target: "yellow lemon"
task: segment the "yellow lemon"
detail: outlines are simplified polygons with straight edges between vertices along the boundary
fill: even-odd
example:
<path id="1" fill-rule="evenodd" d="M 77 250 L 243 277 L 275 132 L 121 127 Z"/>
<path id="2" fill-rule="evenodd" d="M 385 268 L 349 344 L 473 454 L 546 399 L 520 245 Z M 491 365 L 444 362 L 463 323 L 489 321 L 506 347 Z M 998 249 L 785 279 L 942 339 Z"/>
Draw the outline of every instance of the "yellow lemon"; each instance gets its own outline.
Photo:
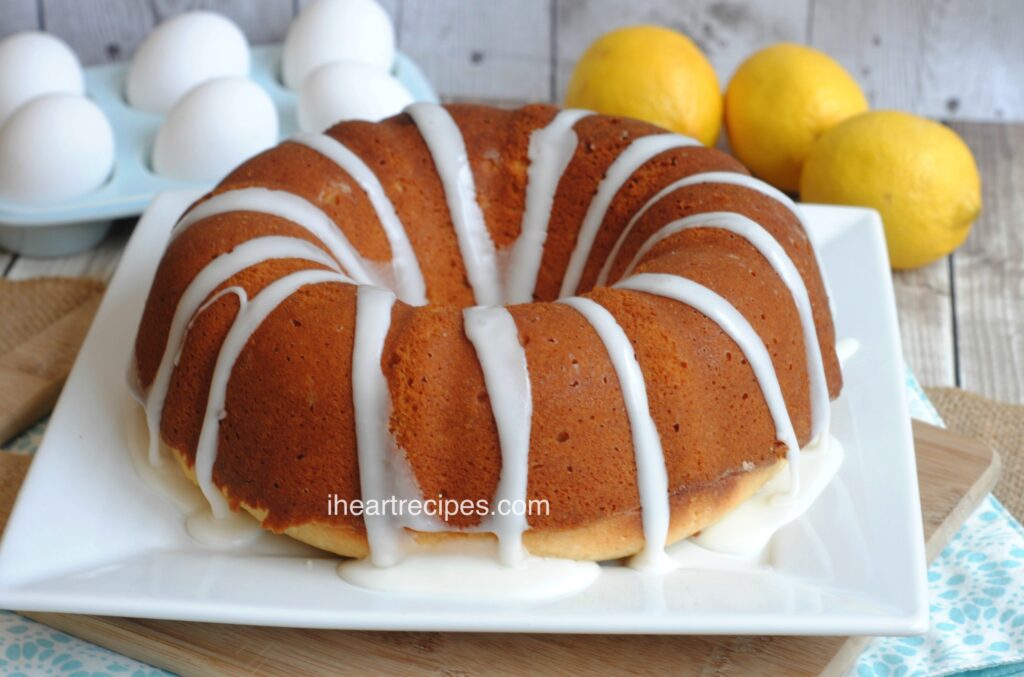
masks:
<path id="1" fill-rule="evenodd" d="M 676 31 L 654 26 L 634 26 L 607 33 L 590 45 L 576 65 L 567 88 L 565 104 L 570 107 L 589 109 L 600 113 L 633 117 L 697 139 L 706 145 L 714 145 L 721 127 L 722 98 L 716 74 L 706 57 L 690 39 Z"/>
<path id="2" fill-rule="evenodd" d="M 800 189 L 803 201 L 865 206 L 875 208 L 882 215 L 891 264 L 895 269 L 908 269 L 928 264 L 950 253 L 963 242 L 981 209 L 980 177 L 971 151 L 955 132 L 931 120 L 897 111 L 880 111 L 861 114 L 837 125 L 815 142 L 804 166 Z"/>
<path id="3" fill-rule="evenodd" d="M 801 168 L 813 141 L 838 122 L 868 109 L 868 103 L 858 85 L 840 65 L 823 52 L 801 45 L 784 43 L 761 49 L 741 64 L 729 83 L 725 97 L 725 125 L 732 151 L 755 175 L 785 191 L 795 192 L 799 184 Z"/>

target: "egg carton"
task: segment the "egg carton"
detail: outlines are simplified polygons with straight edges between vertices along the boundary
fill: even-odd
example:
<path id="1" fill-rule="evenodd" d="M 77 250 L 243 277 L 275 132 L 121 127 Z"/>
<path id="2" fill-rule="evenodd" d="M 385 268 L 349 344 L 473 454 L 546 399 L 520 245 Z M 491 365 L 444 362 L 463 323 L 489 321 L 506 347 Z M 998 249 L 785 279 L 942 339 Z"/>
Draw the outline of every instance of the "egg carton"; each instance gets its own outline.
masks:
<path id="1" fill-rule="evenodd" d="M 103 111 L 112 126 L 116 146 L 114 167 L 105 184 L 87 194 L 58 203 L 24 204 L 0 199 L 0 246 L 16 253 L 32 256 L 63 256 L 90 248 L 103 239 L 115 219 L 141 214 L 158 192 L 165 190 L 187 188 L 212 188 L 213 183 L 191 182 L 172 179 L 155 174 L 150 165 L 151 148 L 165 116 L 132 108 L 124 98 L 124 85 L 128 70 L 127 63 L 85 68 L 86 93 Z M 288 138 L 298 130 L 296 113 L 297 93 L 284 87 L 279 78 L 282 49 L 281 45 L 253 46 L 250 78 L 267 91 L 278 109 L 280 139 Z M 438 102 L 438 98 L 430 83 L 416 64 L 404 54 L 397 53 L 393 73 L 418 101 Z"/>

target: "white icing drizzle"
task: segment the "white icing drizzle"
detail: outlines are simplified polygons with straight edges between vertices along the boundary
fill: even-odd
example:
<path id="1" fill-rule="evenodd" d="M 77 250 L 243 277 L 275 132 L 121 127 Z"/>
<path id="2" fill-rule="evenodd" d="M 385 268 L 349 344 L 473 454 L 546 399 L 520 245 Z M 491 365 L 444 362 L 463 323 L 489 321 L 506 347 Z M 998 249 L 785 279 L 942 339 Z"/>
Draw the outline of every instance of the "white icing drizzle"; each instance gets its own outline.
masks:
<path id="1" fill-rule="evenodd" d="M 800 221 L 806 233 L 806 226 L 793 201 L 786 195 L 769 184 L 749 176 L 733 172 L 715 171 L 694 174 L 672 182 L 662 189 L 645 203 L 632 217 L 621 233 L 603 265 L 597 281 L 598 286 L 607 284 L 611 268 L 618 257 L 622 247 L 638 221 L 646 214 L 648 210 L 668 195 L 683 187 L 701 184 L 716 183 L 736 185 L 756 191 L 785 205 Z M 812 248 L 816 257 L 818 252 Z"/>
<path id="2" fill-rule="evenodd" d="M 431 155 L 443 188 L 469 281 L 473 289 L 475 301 L 481 305 L 501 305 L 502 297 L 494 242 L 487 229 L 483 213 L 477 201 L 475 183 L 461 131 L 444 106 L 423 102 L 409 105 L 406 110 L 416 125 Z"/>
<path id="3" fill-rule="evenodd" d="M 560 111 L 547 126 L 536 130 L 531 134 L 528 151 L 529 162 L 525 195 L 525 207 L 521 224 L 521 232 L 513 247 L 506 283 L 505 302 L 510 303 L 526 303 L 532 301 L 549 225 L 555 195 L 562 176 L 575 153 L 578 143 L 578 138 L 574 130 L 575 123 L 592 113 L 588 111 L 571 109 Z"/>
<path id="4" fill-rule="evenodd" d="M 230 295 L 236 295 L 240 305 L 244 305 L 248 300 L 247 292 L 243 287 L 235 285 L 223 288 L 210 296 L 196 311 L 188 323 L 185 332 L 185 336 L 192 330 L 193 326 L 199 317 L 223 297 Z M 173 365 L 176 369 L 179 364 L 181 355 L 184 345 L 183 341 L 173 360 Z"/>
<path id="5" fill-rule="evenodd" d="M 493 505 L 526 505 L 529 448 L 532 418 L 532 400 L 530 380 L 525 351 L 520 343 L 516 324 L 510 312 L 504 307 L 470 307 L 463 311 L 465 332 L 475 349 L 482 369 L 497 428 L 502 460 L 501 471 Z M 494 531 L 498 539 L 500 559 L 507 567 L 522 564 L 524 554 L 521 537 L 528 526 L 526 515 L 508 509 L 506 514 L 495 512 L 484 528 Z"/>
<path id="6" fill-rule="evenodd" d="M 231 359 L 227 369 L 223 370 L 218 380 L 216 367 L 209 391 L 195 454 L 194 470 L 200 490 L 207 500 L 210 516 L 204 522 L 221 520 L 226 523 L 232 518 L 232 513 L 226 501 L 214 485 L 212 477 L 212 473 L 218 450 L 217 433 L 220 421 L 226 417 L 224 406 L 227 392 L 217 395 L 218 381 L 223 381 L 223 392 L 232 373 L 235 360 Z M 227 289 L 238 296 L 239 307 L 236 316 L 227 334 L 216 364 L 220 365 L 220 358 L 224 353 L 224 348 L 229 346 L 227 340 L 233 333 L 249 302 L 247 291 L 239 287 L 232 287 Z M 206 533 L 201 527 L 195 530 L 196 535 Z M 237 349 L 239 354 L 244 345 L 243 341 Z M 239 341 L 235 339 L 230 346 L 238 345 Z"/>
<path id="7" fill-rule="evenodd" d="M 699 141 L 677 134 L 658 134 L 637 138 L 609 165 L 589 205 L 578 234 L 575 246 L 563 278 L 559 296 L 567 297 L 576 293 L 583 270 L 591 251 L 595 239 L 613 199 L 622 187 L 641 166 L 660 153 L 677 148 L 700 145 Z"/>
<path id="8" fill-rule="evenodd" d="M 371 203 L 388 240 L 392 254 L 391 264 L 396 274 L 399 297 L 405 302 L 419 306 L 427 303 L 425 282 L 416 255 L 408 238 L 406 230 L 378 178 L 363 160 L 338 140 L 326 134 L 300 133 L 290 139 L 292 142 L 306 146 L 332 161 L 352 177 L 364 192 Z"/>
<path id="9" fill-rule="evenodd" d="M 454 541 L 431 544 L 417 544 L 406 558 L 391 568 L 378 567 L 364 559 L 348 560 L 339 564 L 337 572 L 344 581 L 360 588 L 400 595 L 431 599 L 457 600 L 478 604 L 483 601 L 515 604 L 564 597 L 580 592 L 592 584 L 600 576 L 601 568 L 596 562 L 527 556 L 517 567 L 503 566 L 498 560 L 493 542 L 459 539 Z"/>
<path id="10" fill-rule="evenodd" d="M 756 493 L 712 526 L 706 528 L 691 539 L 703 548 L 723 553 L 745 555 L 760 553 L 779 529 L 802 515 L 817 499 L 839 470 L 844 456 L 842 445 L 826 431 L 820 438 L 803 449 L 800 455 L 801 485 L 797 492 L 791 492 L 788 473 L 778 473 Z"/>
<path id="11" fill-rule="evenodd" d="M 287 258 L 306 260 L 337 270 L 337 263 L 322 250 L 310 242 L 297 238 L 281 236 L 265 236 L 243 242 L 230 251 L 215 258 L 209 263 L 193 278 L 180 297 L 167 334 L 167 340 L 154 378 L 145 397 L 145 409 L 150 432 L 149 457 L 151 463 L 158 465 L 161 459 L 159 447 L 162 414 L 174 367 L 185 341 L 186 334 L 193 320 L 210 302 L 209 296 L 218 287 L 234 275 L 249 267 L 267 260 Z"/>
<path id="12" fill-rule="evenodd" d="M 393 473 L 388 462 L 391 451 L 389 427 L 391 407 L 388 385 L 381 366 L 383 347 L 390 327 L 395 295 L 388 290 L 360 285 L 357 291 L 356 323 L 352 359 L 352 382 L 358 459 L 362 501 L 386 505 L 386 500 L 395 495 Z M 394 566 L 399 560 L 408 539 L 396 516 L 370 511 L 363 515 L 372 563 L 379 567 Z"/>
<path id="13" fill-rule="evenodd" d="M 221 346 L 212 374 L 210 388 L 196 450 L 195 471 L 199 486 L 209 503 L 214 517 L 224 518 L 232 514 L 227 502 L 213 482 L 213 469 L 216 462 L 220 421 L 228 415 L 224 409 L 228 382 L 236 362 L 252 335 L 268 315 L 286 299 L 303 286 L 327 282 L 352 283 L 349 278 L 334 271 L 306 270 L 290 274 L 277 280 L 266 287 L 247 303 L 243 303 Z"/>
<path id="14" fill-rule="evenodd" d="M 685 230 L 708 227 L 725 230 L 745 239 L 767 260 L 787 287 L 797 308 L 802 328 L 809 381 L 812 421 L 812 438 L 817 437 L 828 429 L 831 408 L 823 357 L 818 338 L 810 298 L 802 277 L 785 250 L 772 235 L 759 224 L 748 217 L 732 212 L 707 212 L 693 215 L 666 224 L 648 238 L 638 250 L 624 272 L 624 276 L 630 275 L 643 257 L 658 243 L 671 236 Z"/>
<path id="15" fill-rule="evenodd" d="M 127 362 L 125 373 L 127 386 L 132 397 L 136 402 L 144 406 L 146 399 L 140 379 L 138 369 L 138 361 L 136 353 L 133 351 Z"/>
<path id="16" fill-rule="evenodd" d="M 190 536 L 198 542 L 211 547 L 221 549 L 230 549 L 249 544 L 260 538 L 265 533 L 259 522 L 250 515 L 242 511 L 229 513 L 219 517 L 214 515 L 211 507 L 205 507 L 191 513 L 186 520 L 186 529 Z"/>
<path id="17" fill-rule="evenodd" d="M 777 438 L 787 446 L 787 457 L 790 468 L 792 493 L 799 490 L 799 457 L 800 449 L 769 352 L 760 337 L 742 314 L 725 299 L 710 289 L 691 280 L 676 275 L 657 273 L 645 273 L 629 277 L 616 284 L 615 288 L 643 292 L 672 299 L 691 306 L 714 322 L 739 346 L 756 377 L 775 426 Z"/>
<path id="18" fill-rule="evenodd" d="M 569 297 L 559 301 L 577 310 L 592 326 L 604 344 L 617 375 L 630 424 L 635 459 L 645 545 L 642 551 L 630 559 L 630 565 L 641 570 L 665 571 L 672 563 L 665 553 L 670 520 L 668 479 L 660 437 L 650 413 L 645 381 L 630 340 L 609 311 L 594 301 L 581 297 Z"/>
<path id="19" fill-rule="evenodd" d="M 808 225 L 792 199 L 784 193 L 767 183 L 752 177 L 734 172 L 714 171 L 695 174 L 672 182 L 647 201 L 631 218 L 607 257 L 598 276 L 597 286 L 607 285 L 611 269 L 617 259 L 626 240 L 636 224 L 651 207 L 673 192 L 684 187 L 701 184 L 714 183 L 735 185 L 756 191 L 783 204 L 798 220 L 805 234 L 810 234 Z M 812 395 L 813 400 L 812 415 L 814 419 L 813 436 L 818 436 L 828 425 L 829 399 L 826 382 L 820 380 L 812 385 L 812 392 L 824 390 L 824 407 L 821 395 Z M 819 373 L 824 380 L 824 362 L 822 353 L 810 354 L 810 335 L 817 342 L 816 328 L 810 333 L 804 325 L 805 341 L 808 352 L 810 374 Z M 810 248 L 816 263 L 829 306 L 830 312 L 834 315 L 833 299 L 826 277 L 820 272 L 824 271 L 817 249 L 807 235 Z M 791 292 L 794 287 L 790 285 Z"/>
<path id="20" fill-rule="evenodd" d="M 210 511 L 195 512 L 187 523 L 197 539 L 226 544 L 248 540 L 251 529 L 233 514 L 212 479 L 228 386 L 236 362 L 257 328 L 281 303 L 304 286 L 327 282 L 358 283 L 352 363 L 352 379 L 361 492 L 364 501 L 423 495 L 390 431 L 391 401 L 381 362 L 396 296 L 380 286 L 384 276 L 356 252 L 339 226 L 316 205 L 290 192 L 258 188 L 243 188 L 214 195 L 185 214 L 172 231 L 172 238 L 203 218 L 232 211 L 262 212 L 283 218 L 311 232 L 330 252 L 330 256 L 310 242 L 295 237 L 269 236 L 249 240 L 210 262 L 193 279 L 179 300 L 154 380 L 145 398 L 152 464 L 160 462 L 159 426 L 174 367 L 194 318 L 225 294 L 236 294 L 241 305 L 217 355 L 196 451 L 195 474 Z M 781 441 L 787 446 L 789 504 L 782 506 L 778 476 L 747 504 L 770 513 L 773 529 L 755 528 L 758 541 L 804 510 L 823 488 L 839 464 L 828 452 L 828 391 L 808 294 L 799 272 L 780 244 L 758 223 L 732 212 L 709 212 L 670 222 L 649 238 L 632 259 L 616 288 L 671 298 L 701 311 L 737 343 L 753 370 Z M 574 126 L 588 111 L 564 110 L 530 136 L 525 204 L 519 239 L 510 249 L 508 270 L 503 273 L 480 206 L 464 139 L 452 116 L 441 106 L 419 103 L 406 108 L 433 157 L 477 306 L 463 309 L 465 333 L 478 355 L 498 432 L 502 466 L 493 502 L 526 502 L 532 411 L 530 374 L 513 316 L 500 304 L 532 301 L 557 187 L 579 144 Z M 724 298 L 691 280 L 671 274 L 631 274 L 637 264 L 658 242 L 684 229 L 700 227 L 722 228 L 746 239 L 766 258 L 790 290 L 801 318 L 811 379 L 812 414 L 824 470 L 801 487 L 799 446 L 767 348 L 746 319 Z M 437 580 L 452 595 L 468 589 L 475 598 L 507 585 L 523 598 L 553 571 L 559 581 L 540 597 L 555 596 L 587 586 L 597 575 L 597 565 L 529 557 L 521 541 L 528 526 L 526 515 L 510 509 L 462 531 L 495 533 L 500 561 L 510 573 L 495 575 L 479 544 L 418 545 L 405 530 L 450 531 L 446 523 L 370 511 L 364 517 L 370 549 L 369 561 L 344 563 L 338 570 L 345 579 L 368 588 L 437 593 Z M 643 373 L 630 340 L 612 314 L 600 304 L 574 295 L 599 231 L 616 195 L 640 167 L 663 151 L 700 144 L 675 133 L 638 137 L 608 166 L 588 206 L 560 288 L 561 302 L 578 311 L 598 334 L 616 371 L 630 425 L 636 463 L 644 546 L 629 565 L 645 571 L 666 572 L 677 564 L 665 552 L 671 517 L 668 477 L 661 441 L 651 412 Z M 342 143 L 324 134 L 303 134 L 292 139 L 336 163 L 363 189 L 375 210 L 392 250 L 391 266 L 400 298 L 416 305 L 427 304 L 425 281 L 407 232 L 373 170 Z M 707 172 L 686 177 L 663 188 L 630 219 L 603 265 L 597 282 L 604 285 L 629 233 L 652 205 L 680 187 L 701 183 L 730 183 L 754 189 L 786 205 L 800 218 L 790 198 L 756 179 L 729 172 Z M 298 271 L 274 281 L 250 300 L 241 286 L 215 290 L 231 276 L 252 265 L 273 258 L 297 258 L 332 269 Z M 730 551 L 740 531 L 753 529 L 752 508 L 705 530 L 700 545 Z M 449 567 L 456 554 L 462 565 Z"/>
<path id="21" fill-rule="evenodd" d="M 838 360 L 841 364 L 845 364 L 850 359 L 860 350 L 860 342 L 854 338 L 848 338 L 837 341 L 835 348 Z"/>
<path id="22" fill-rule="evenodd" d="M 171 234 L 172 240 L 196 222 L 209 217 L 229 212 L 242 211 L 266 213 L 289 221 L 307 230 L 323 243 L 348 274 L 359 284 L 379 284 L 380 280 L 370 272 L 361 257 L 348 241 L 344 234 L 329 216 L 310 202 L 292 192 L 262 188 L 242 188 L 217 194 L 190 209 L 178 222 Z"/>
<path id="23" fill-rule="evenodd" d="M 142 481 L 158 495 L 165 499 L 184 515 L 183 528 L 197 542 L 211 548 L 237 550 L 241 547 L 252 544 L 247 550 L 255 554 L 305 556 L 315 556 L 318 551 L 283 534 L 279 535 L 263 530 L 257 520 L 246 512 L 234 512 L 228 520 L 216 520 L 213 516 L 208 503 L 199 489 L 181 470 L 176 463 L 167 463 L 157 467 L 149 462 L 146 452 L 146 444 L 142 441 L 148 434 L 148 428 L 141 408 L 135 416 L 126 416 L 126 433 L 128 437 L 141 443 L 129 445 L 132 465 Z M 172 451 L 163 452 L 169 457 Z"/>

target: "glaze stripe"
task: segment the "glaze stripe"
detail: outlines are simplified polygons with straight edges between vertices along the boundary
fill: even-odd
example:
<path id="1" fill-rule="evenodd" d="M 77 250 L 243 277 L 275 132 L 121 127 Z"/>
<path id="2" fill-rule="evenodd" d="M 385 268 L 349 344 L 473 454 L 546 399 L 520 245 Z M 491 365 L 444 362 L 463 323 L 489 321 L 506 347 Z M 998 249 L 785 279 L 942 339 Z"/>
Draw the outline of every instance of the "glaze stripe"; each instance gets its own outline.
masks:
<path id="1" fill-rule="evenodd" d="M 697 184 L 718 183 L 736 185 L 757 191 L 783 204 L 799 221 L 808 240 L 810 231 L 806 222 L 796 204 L 789 196 L 767 183 L 756 178 L 735 172 L 714 171 L 698 173 L 678 180 L 666 186 L 637 211 L 621 234 L 606 260 L 598 279 L 597 285 L 606 285 L 611 269 L 627 237 L 641 217 L 654 205 L 669 194 L 680 188 Z M 824 271 L 817 248 L 809 242 L 819 273 Z M 827 279 L 821 274 L 821 278 L 832 312 L 832 296 L 829 290 Z"/>
<path id="2" fill-rule="evenodd" d="M 637 481 L 640 499 L 642 524 L 645 543 L 643 550 L 631 560 L 631 566 L 642 569 L 663 570 L 671 566 L 669 557 L 665 552 L 670 520 L 668 479 L 660 437 L 650 412 L 645 380 L 630 340 L 610 312 L 598 303 L 582 297 L 569 297 L 558 301 L 575 309 L 591 324 L 603 343 L 618 377 L 630 425 L 635 457 Z"/>
<path id="3" fill-rule="evenodd" d="M 525 207 L 522 219 L 520 234 L 513 247 L 505 289 L 505 303 L 525 303 L 532 302 L 547 235 L 555 196 L 562 177 L 577 149 L 578 139 L 573 127 L 580 119 L 593 114 L 587 110 L 561 110 L 547 126 L 536 130 L 531 133 L 528 150 L 529 161 L 525 199 Z"/>
<path id="4" fill-rule="evenodd" d="M 613 265 L 618 258 L 625 241 L 637 223 L 652 206 L 673 192 L 683 187 L 701 184 L 714 183 L 735 185 L 754 190 L 781 203 L 796 217 L 809 240 L 809 229 L 795 202 L 784 193 L 767 183 L 752 177 L 734 172 L 715 171 L 699 173 L 677 180 L 663 188 L 634 214 L 606 259 L 598 278 L 597 285 L 606 285 Z M 809 354 L 809 374 L 821 373 L 817 383 L 812 383 L 812 416 L 814 420 L 812 438 L 822 433 L 829 427 L 830 409 L 827 382 L 824 375 L 824 355 L 819 351 L 813 355 Z M 817 248 L 809 241 L 809 245 L 825 292 L 831 313 L 835 314 L 832 295 L 826 277 L 822 274 L 823 268 Z M 810 335 L 805 327 L 805 342 L 809 351 Z M 818 344 L 816 327 L 813 332 L 813 341 Z"/>
<path id="5" fill-rule="evenodd" d="M 773 198 L 778 199 L 771 192 L 779 192 L 764 182 L 733 172 L 718 171 L 694 174 L 674 181 L 663 188 L 645 203 L 640 209 L 636 211 L 620 234 L 605 260 L 597 279 L 597 285 L 602 286 L 607 284 L 611 269 L 618 257 L 625 242 L 638 222 L 653 206 L 672 193 L 682 188 L 703 183 L 720 183 L 738 185 L 752 189 Z"/>
<path id="6" fill-rule="evenodd" d="M 167 339 L 155 376 L 145 396 L 144 403 L 150 435 L 149 458 L 154 465 L 160 464 L 160 427 L 164 405 L 173 372 L 188 330 L 196 315 L 209 303 L 208 298 L 213 291 L 231 277 L 247 268 L 267 260 L 288 258 L 310 261 L 340 272 L 335 261 L 322 250 L 312 243 L 302 239 L 282 236 L 265 236 L 243 242 L 230 251 L 215 258 L 195 275 L 179 299 L 167 335 Z"/>
<path id="7" fill-rule="evenodd" d="M 227 286 L 209 296 L 195 312 L 187 324 L 185 332 L 186 337 L 192 329 L 194 324 L 203 313 L 218 302 L 222 298 L 229 295 L 235 295 L 238 299 L 241 306 L 248 302 L 248 294 L 244 287 L 237 285 Z M 182 351 L 184 347 L 183 341 L 177 352 L 174 356 L 173 363 L 174 368 L 178 367 Z"/>
<path id="8" fill-rule="evenodd" d="M 614 198 L 622 187 L 640 167 L 657 155 L 672 149 L 701 145 L 698 141 L 678 134 L 658 134 L 637 138 L 609 165 L 589 205 L 578 234 L 575 246 L 563 278 L 559 296 L 566 297 L 576 294 L 583 271 L 591 252 L 596 237 Z"/>
<path id="9" fill-rule="evenodd" d="M 399 296 L 407 303 L 418 306 L 427 304 L 425 281 L 418 261 L 405 229 L 376 174 L 368 167 L 364 161 L 337 139 L 325 134 L 302 133 L 292 137 L 292 142 L 308 147 L 330 160 L 351 176 L 364 192 L 372 205 L 388 240 L 392 254 L 391 264 L 395 272 Z"/>
<path id="10" fill-rule="evenodd" d="M 495 247 L 486 226 L 483 213 L 477 201 L 474 179 L 463 137 L 455 121 L 443 106 L 422 102 L 407 106 L 406 111 L 416 125 L 430 153 L 443 186 L 447 204 L 457 237 L 462 258 L 476 303 L 480 305 L 501 305 L 502 297 Z"/>
<path id="11" fill-rule="evenodd" d="M 732 212 L 707 212 L 689 216 L 666 224 L 648 238 L 638 250 L 624 272 L 624 277 L 629 276 L 643 257 L 661 241 L 679 232 L 700 228 L 715 228 L 730 232 L 746 240 L 766 259 L 789 290 L 800 317 L 809 381 L 812 421 L 812 439 L 828 430 L 831 409 L 823 358 L 814 321 L 810 298 L 802 277 L 786 251 L 770 233 L 759 224 L 748 217 Z"/>
<path id="12" fill-rule="evenodd" d="M 230 515 L 231 511 L 226 500 L 213 482 L 213 470 L 217 457 L 220 422 L 229 415 L 225 410 L 227 386 L 237 360 L 256 329 L 281 303 L 304 286 L 329 282 L 352 283 L 348 277 L 333 271 L 305 270 L 284 276 L 267 286 L 248 302 L 242 304 L 222 344 L 214 366 L 195 456 L 195 472 L 199 486 L 210 505 L 214 517 L 222 519 Z"/>
<path id="13" fill-rule="evenodd" d="M 495 533 L 499 542 L 500 560 L 507 566 L 515 566 L 523 560 L 522 535 L 528 527 L 526 513 L 515 513 L 511 508 L 521 504 L 525 507 L 527 498 L 528 460 L 532 419 L 532 398 L 529 372 L 524 348 L 520 343 L 517 326 L 510 312 L 504 307 L 468 307 L 463 311 L 465 332 L 475 349 L 481 366 L 497 429 L 502 465 L 492 509 L 502 504 L 509 508 L 506 513 L 494 512 L 485 527 Z"/>
<path id="14" fill-rule="evenodd" d="M 394 495 L 388 459 L 392 452 L 389 428 L 391 408 L 388 386 L 381 364 L 384 344 L 391 324 L 391 316 L 396 297 L 390 290 L 360 285 L 357 291 L 356 321 L 352 361 L 352 387 L 361 493 L 362 500 L 368 504 L 372 501 L 382 506 Z M 377 511 L 366 511 L 363 516 L 372 562 L 377 566 L 387 567 L 395 565 L 401 558 L 406 537 L 397 515 L 381 514 Z"/>
<path id="15" fill-rule="evenodd" d="M 614 288 L 647 293 L 668 298 L 690 306 L 712 320 L 739 346 L 757 379 L 775 426 L 777 438 L 786 445 L 791 477 L 790 492 L 795 493 L 799 490 L 799 446 L 770 355 L 764 343 L 745 317 L 725 299 L 710 289 L 691 280 L 677 275 L 657 273 L 644 273 L 631 276 L 617 283 Z"/>
<path id="16" fill-rule="evenodd" d="M 331 218 L 310 202 L 292 192 L 262 188 L 240 188 L 217 194 L 191 208 L 179 221 L 172 231 L 171 241 L 198 221 L 220 214 L 242 211 L 265 213 L 287 220 L 305 229 L 324 244 L 350 277 L 360 284 L 382 284 L 365 266 L 363 260 Z"/>

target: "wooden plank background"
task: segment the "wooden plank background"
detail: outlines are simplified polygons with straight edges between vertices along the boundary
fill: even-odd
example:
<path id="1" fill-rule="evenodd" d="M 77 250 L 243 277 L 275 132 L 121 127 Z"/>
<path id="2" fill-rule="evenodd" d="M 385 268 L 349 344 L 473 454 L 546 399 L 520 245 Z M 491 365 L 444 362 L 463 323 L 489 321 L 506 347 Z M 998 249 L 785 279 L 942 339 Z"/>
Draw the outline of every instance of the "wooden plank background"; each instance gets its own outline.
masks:
<path id="1" fill-rule="evenodd" d="M 939 119 L 994 120 L 1024 120 L 1024 42 L 1018 38 L 1024 15 L 1020 0 L 864 0 L 638 0 L 382 0 L 394 19 L 400 47 L 422 64 L 441 92 L 452 98 L 482 98 L 516 101 L 560 99 L 577 56 L 596 36 L 615 27 L 635 23 L 660 23 L 688 33 L 707 53 L 724 83 L 747 54 L 767 44 L 784 40 L 808 43 L 828 51 L 859 79 L 874 107 L 905 109 Z M 0 36 L 19 30 L 42 29 L 63 37 L 87 65 L 126 59 L 158 22 L 180 12 L 200 8 L 217 10 L 237 21 L 253 43 L 282 41 L 290 20 L 306 0 L 3 0 L 0 4 Z"/>
<path id="2" fill-rule="evenodd" d="M 999 399 L 1024 402 L 1024 198 L 1016 187 L 1024 186 L 1024 125 L 1005 123 L 1024 120 L 1024 42 L 1018 34 L 1024 23 L 1024 1 L 1011 0 L 647 0 L 388 0 L 381 2 L 394 18 L 400 48 L 420 63 L 445 99 L 500 102 L 559 101 L 578 54 L 598 35 L 616 26 L 646 22 L 672 26 L 690 35 L 706 51 L 724 84 L 741 60 L 754 49 L 779 41 L 805 42 L 830 52 L 861 82 L 874 108 L 901 108 L 951 123 L 975 151 L 983 176 L 985 209 L 963 249 L 924 270 L 894 274 L 905 354 L 921 381 L 930 385 L 959 385 Z M 218 10 L 238 22 L 253 43 L 280 41 L 304 0 L 1 0 L 0 36 L 24 29 L 44 29 L 65 38 L 87 65 L 126 59 L 159 21 L 187 9 L 204 8 Z M 121 224 L 95 251 L 49 262 L 0 253 L 0 272 L 15 278 L 54 274 L 88 274 L 106 279 L 116 263 L 129 228 Z"/>

